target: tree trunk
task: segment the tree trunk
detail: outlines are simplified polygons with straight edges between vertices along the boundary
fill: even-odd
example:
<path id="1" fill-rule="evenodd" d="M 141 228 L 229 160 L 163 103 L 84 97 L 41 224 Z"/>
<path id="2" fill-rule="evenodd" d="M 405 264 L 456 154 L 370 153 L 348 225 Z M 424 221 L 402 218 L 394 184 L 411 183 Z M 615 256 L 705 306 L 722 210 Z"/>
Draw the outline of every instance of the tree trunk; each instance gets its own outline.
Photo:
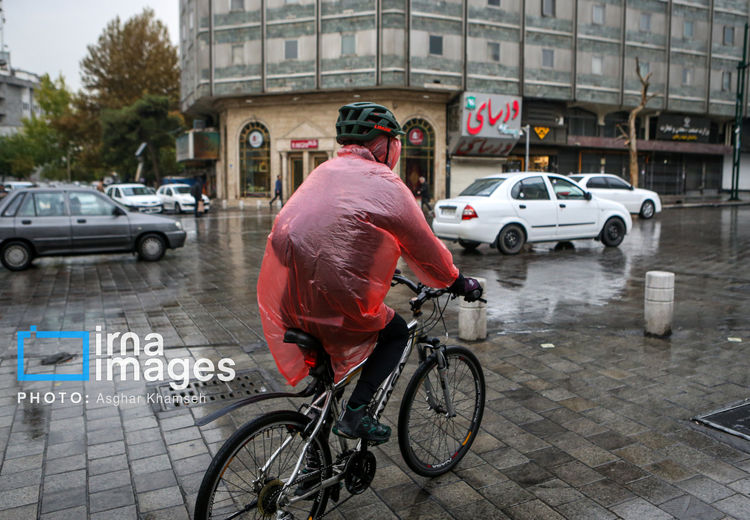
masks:
<path id="1" fill-rule="evenodd" d="M 643 107 L 643 105 L 639 105 L 629 113 L 628 123 L 629 137 L 628 141 L 629 155 L 629 169 L 630 183 L 636 188 L 638 187 L 639 175 L 637 149 L 636 120 L 637 116 Z"/>
<path id="2" fill-rule="evenodd" d="M 156 186 L 159 186 L 161 184 L 160 179 L 160 173 L 158 161 L 158 151 L 155 147 L 148 143 L 147 147 L 149 151 L 149 154 L 151 158 L 155 179 Z"/>

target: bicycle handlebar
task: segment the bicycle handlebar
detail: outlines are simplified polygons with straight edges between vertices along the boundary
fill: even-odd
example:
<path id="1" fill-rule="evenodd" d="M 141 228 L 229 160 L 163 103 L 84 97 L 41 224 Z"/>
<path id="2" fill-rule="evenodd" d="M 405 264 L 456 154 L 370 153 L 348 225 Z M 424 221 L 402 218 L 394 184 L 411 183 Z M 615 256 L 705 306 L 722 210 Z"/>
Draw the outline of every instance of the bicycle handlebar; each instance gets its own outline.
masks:
<path id="1" fill-rule="evenodd" d="M 402 275 L 400 270 L 396 270 L 393 276 L 391 285 L 394 286 L 400 284 L 406 285 L 409 289 L 417 295 L 416 297 L 411 299 L 410 304 L 412 311 L 416 311 L 420 309 L 423 304 L 429 300 L 439 297 L 449 292 L 447 288 L 441 289 L 435 289 L 426 286 L 421 283 L 416 283 Z M 473 300 L 485 303 L 487 301 L 481 298 L 481 291 L 477 290 L 473 292 L 479 294 L 464 295 L 465 298 L 470 296 Z"/>

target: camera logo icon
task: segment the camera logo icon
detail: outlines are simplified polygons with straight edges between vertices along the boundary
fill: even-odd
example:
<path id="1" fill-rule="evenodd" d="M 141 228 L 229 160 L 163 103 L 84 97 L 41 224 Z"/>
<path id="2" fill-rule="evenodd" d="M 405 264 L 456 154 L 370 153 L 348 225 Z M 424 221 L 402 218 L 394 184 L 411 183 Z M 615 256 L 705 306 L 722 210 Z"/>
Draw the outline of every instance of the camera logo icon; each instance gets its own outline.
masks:
<path id="1" fill-rule="evenodd" d="M 18 375 L 17 377 L 18 381 L 89 381 L 89 333 L 86 331 L 37 331 L 36 326 L 30 326 L 28 331 L 18 331 L 17 336 L 18 364 L 17 367 Z M 24 366 L 24 344 L 25 340 L 31 339 L 33 334 L 39 339 L 53 339 L 74 340 L 77 345 L 79 339 L 82 352 L 82 373 L 78 374 L 26 374 Z"/>

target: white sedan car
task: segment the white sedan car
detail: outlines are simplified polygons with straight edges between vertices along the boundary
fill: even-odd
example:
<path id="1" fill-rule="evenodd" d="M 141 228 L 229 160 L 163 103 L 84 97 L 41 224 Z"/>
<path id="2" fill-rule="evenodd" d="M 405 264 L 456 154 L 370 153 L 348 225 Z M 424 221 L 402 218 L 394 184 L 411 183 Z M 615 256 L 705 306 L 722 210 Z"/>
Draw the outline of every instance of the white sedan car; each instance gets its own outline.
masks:
<path id="1" fill-rule="evenodd" d="M 575 174 L 568 176 L 598 197 L 622 203 L 630 213 L 637 214 L 644 219 L 649 219 L 662 210 L 662 205 L 659 195 L 653 191 L 634 187 L 618 176 L 609 174 Z"/>
<path id="2" fill-rule="evenodd" d="M 105 189 L 105 194 L 131 211 L 145 213 L 163 213 L 163 205 L 152 188 L 147 187 L 142 184 L 133 183 L 127 184 L 111 184 Z"/>
<path id="3" fill-rule="evenodd" d="M 183 183 L 162 185 L 157 191 L 157 195 L 163 203 L 165 210 L 169 209 L 177 213 L 181 213 L 185 211 L 189 212 L 194 210 L 195 200 L 191 194 L 191 186 Z M 209 212 L 210 204 L 210 199 L 204 194 L 202 197 L 204 204 L 204 210 Z"/>
<path id="4" fill-rule="evenodd" d="M 600 239 L 605 246 L 614 247 L 618 246 L 632 226 L 630 214 L 622 204 L 595 197 L 564 176 L 539 172 L 500 174 L 478 179 L 455 198 L 436 202 L 433 229 L 438 238 L 457 240 L 462 247 L 472 250 L 482 243 L 494 244 L 503 254 L 518 254 L 525 242 L 567 241 L 577 239 Z"/>

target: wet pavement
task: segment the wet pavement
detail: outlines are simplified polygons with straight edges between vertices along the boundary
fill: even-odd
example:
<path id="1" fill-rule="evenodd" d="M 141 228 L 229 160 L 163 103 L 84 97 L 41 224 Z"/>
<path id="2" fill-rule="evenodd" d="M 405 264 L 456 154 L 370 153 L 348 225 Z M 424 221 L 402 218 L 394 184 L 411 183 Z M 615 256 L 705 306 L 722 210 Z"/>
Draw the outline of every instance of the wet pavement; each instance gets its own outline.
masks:
<path id="1" fill-rule="evenodd" d="M 432 481 L 414 475 L 403 463 L 395 440 L 377 449 L 378 471 L 371 489 L 345 503 L 326 518 L 463 518 L 566 519 L 750 518 L 750 443 L 708 430 L 690 422 L 691 417 L 749 397 L 750 289 L 750 207 L 670 209 L 651 221 L 634 220 L 634 229 L 618 249 L 605 249 L 595 241 L 576 241 L 570 249 L 538 244 L 511 258 L 485 246 L 470 254 L 449 243 L 461 271 L 487 279 L 489 339 L 470 344 L 484 366 L 488 400 L 480 435 L 457 470 Z M 0 518 L 132 518 L 155 519 L 189 518 L 204 470 L 221 443 L 241 424 L 270 407 L 290 408 L 289 401 L 246 408 L 200 429 L 193 422 L 218 407 L 214 404 L 161 412 L 145 401 L 145 381 L 95 381 L 95 365 L 109 357 L 95 355 L 92 333 L 91 381 L 16 381 L 18 331 L 38 330 L 131 331 L 142 338 L 152 331 L 164 336 L 164 351 L 153 357 L 166 361 L 184 358 L 234 359 L 237 370 L 257 370 L 271 389 L 284 387 L 263 344 L 255 299 L 255 286 L 272 214 L 254 211 L 216 213 L 199 220 L 181 217 L 189 236 L 185 247 L 150 265 L 127 255 L 40 259 L 25 273 L 0 272 Z M 643 336 L 643 296 L 646 271 L 665 270 L 676 273 L 674 333 L 668 340 Z M 64 341 L 35 338 L 25 347 L 25 371 L 32 374 L 82 373 L 81 355 L 62 365 L 41 365 L 42 357 L 65 348 Z M 53 392 L 59 397 L 53 404 L 18 402 L 18 392 Z M 410 374 L 407 370 L 386 413 L 386 421 L 395 426 L 400 395 Z M 388 302 L 406 316 L 408 295 L 402 289 L 391 292 Z M 457 325 L 455 303 L 447 314 L 446 327 L 453 336 Z M 88 395 L 88 402 L 61 402 L 60 393 Z M 125 402 L 115 406 L 105 398 L 120 395 Z"/>

